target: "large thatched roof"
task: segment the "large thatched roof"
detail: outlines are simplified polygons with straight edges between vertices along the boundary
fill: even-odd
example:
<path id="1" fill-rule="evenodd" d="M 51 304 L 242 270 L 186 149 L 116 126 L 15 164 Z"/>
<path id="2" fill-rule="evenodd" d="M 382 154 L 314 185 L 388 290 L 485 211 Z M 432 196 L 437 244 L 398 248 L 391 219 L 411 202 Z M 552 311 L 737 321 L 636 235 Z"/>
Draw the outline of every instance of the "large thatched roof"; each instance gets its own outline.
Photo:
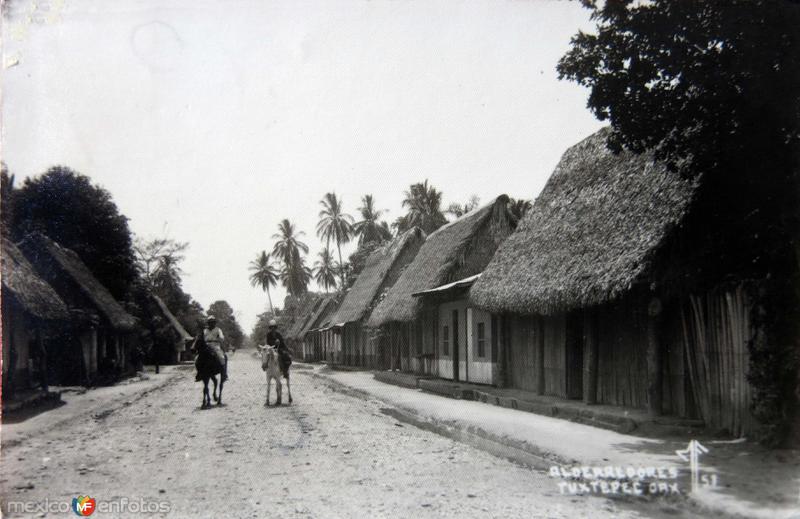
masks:
<path id="1" fill-rule="evenodd" d="M 322 301 L 320 305 L 313 314 L 300 334 L 304 337 L 307 333 L 327 327 L 331 321 L 330 318 L 337 308 L 336 296 L 327 296 Z"/>
<path id="2" fill-rule="evenodd" d="M 334 324 L 341 324 L 358 321 L 364 317 L 372 307 L 375 301 L 386 288 L 392 277 L 397 279 L 397 275 L 414 257 L 425 240 L 425 232 L 415 226 L 396 238 L 389 243 L 373 251 L 367 259 L 364 267 L 353 285 L 347 293 L 337 311 L 329 320 Z"/>
<path id="3" fill-rule="evenodd" d="M 175 316 L 169 309 L 161 298 L 154 294 L 150 294 L 163 315 L 180 338 L 180 340 L 189 341 L 193 339 L 193 338 L 185 329 Z"/>
<path id="4" fill-rule="evenodd" d="M 285 339 L 290 340 L 301 339 L 303 331 L 316 310 L 323 301 L 325 297 L 319 296 L 309 297 L 308 302 L 304 305 L 292 325 L 287 331 L 285 335 Z"/>
<path id="5" fill-rule="evenodd" d="M 376 327 L 393 321 L 406 322 L 415 319 L 422 303 L 413 294 L 454 280 L 453 276 L 458 275 L 464 277 L 481 272 L 499 244 L 511 231 L 513 225 L 508 213 L 508 197 L 502 194 L 489 204 L 477 209 L 442 227 L 430 234 L 415 258 L 406 268 L 398 280 L 372 312 L 368 322 L 369 326 Z M 489 234 L 493 239 L 477 239 L 487 224 L 493 230 Z M 468 264 L 468 271 L 458 268 Z"/>
<path id="6" fill-rule="evenodd" d="M 54 262 L 62 272 L 71 278 L 96 308 L 108 321 L 114 329 L 122 331 L 129 331 L 136 325 L 136 319 L 125 311 L 106 288 L 95 277 L 74 251 L 63 247 L 40 233 L 33 233 L 20 243 L 20 247 L 34 266 L 38 269 L 45 269 L 44 265 Z"/>
<path id="7" fill-rule="evenodd" d="M 491 311 L 529 314 L 536 313 L 547 314 L 605 302 L 628 290 L 647 273 L 653 255 L 668 233 L 684 217 L 694 192 L 694 184 L 667 171 L 647 154 L 637 155 L 626 152 L 616 155 L 606 148 L 607 129 L 603 129 L 567 150 L 538 198 L 515 232 L 502 245 L 480 279 L 471 290 L 472 303 Z"/>
<path id="8" fill-rule="evenodd" d="M 2 287 L 7 290 L 25 311 L 38 318 L 48 320 L 59 320 L 69 318 L 68 308 L 52 287 L 38 275 L 25 257 L 11 241 L 3 238 L 1 255 L 2 271 Z"/>

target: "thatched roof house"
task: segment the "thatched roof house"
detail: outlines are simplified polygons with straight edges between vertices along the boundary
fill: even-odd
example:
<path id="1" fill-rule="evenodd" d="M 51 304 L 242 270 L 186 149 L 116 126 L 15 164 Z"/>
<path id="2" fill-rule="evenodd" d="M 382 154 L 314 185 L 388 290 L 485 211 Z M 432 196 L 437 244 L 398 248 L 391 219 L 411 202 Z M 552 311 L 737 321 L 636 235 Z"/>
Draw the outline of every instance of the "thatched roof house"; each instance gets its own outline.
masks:
<path id="1" fill-rule="evenodd" d="M 478 273 L 484 269 L 500 244 L 513 231 L 514 223 L 508 211 L 509 197 L 501 195 L 488 204 L 471 212 L 431 233 L 412 262 L 407 267 L 383 300 L 377 305 L 368 322 L 370 326 L 376 327 L 392 322 L 409 322 L 416 318 L 421 308 L 421 302 L 412 294 Z"/>
<path id="2" fill-rule="evenodd" d="M 193 338 L 185 329 L 175 316 L 169 309 L 161 298 L 154 294 L 150 294 L 162 314 L 181 341 L 191 341 Z"/>
<path id="3" fill-rule="evenodd" d="M 367 259 L 364 267 L 353 285 L 347 293 L 337 311 L 330 320 L 333 325 L 343 325 L 348 322 L 355 322 L 365 318 L 375 304 L 379 296 L 398 279 L 406 265 L 413 260 L 426 238 L 425 232 L 415 226 L 387 244 L 373 251 Z"/>
<path id="4" fill-rule="evenodd" d="M 52 287 L 35 272 L 32 266 L 21 252 L 11 241 L 4 238 L 2 242 L 2 286 L 4 298 L 9 295 L 26 312 L 42 320 L 65 320 L 69 318 L 68 308 Z"/>
<path id="5" fill-rule="evenodd" d="M 695 191 L 693 183 L 667 171 L 647 154 L 637 155 L 627 152 L 615 155 L 605 147 L 609 129 L 602 129 L 566 151 L 544 189 L 515 232 L 502 244 L 480 279 L 470 291 L 473 304 L 490 311 L 523 314 L 549 314 L 602 303 L 614 299 L 647 277 L 654 254 L 686 213 Z"/>
<path id="6" fill-rule="evenodd" d="M 95 277 L 75 252 L 61 246 L 47 237 L 39 233 L 34 233 L 20 243 L 19 247 L 41 275 L 52 283 L 66 276 L 72 281 L 82 294 L 109 323 L 116 331 L 129 331 L 133 329 L 136 323 L 136 319 L 125 311 L 106 288 Z"/>
<path id="7" fill-rule="evenodd" d="M 330 318 L 337 308 L 336 296 L 332 295 L 323 297 L 320 301 L 320 303 L 307 321 L 301 332 L 301 337 L 304 337 L 307 333 L 319 330 L 328 327 L 331 322 Z"/>
<path id="8" fill-rule="evenodd" d="M 316 296 L 314 298 L 309 300 L 308 303 L 303 306 L 300 313 L 284 335 L 285 340 L 302 340 L 304 330 L 306 326 L 316 310 L 321 304 L 324 298 Z"/>

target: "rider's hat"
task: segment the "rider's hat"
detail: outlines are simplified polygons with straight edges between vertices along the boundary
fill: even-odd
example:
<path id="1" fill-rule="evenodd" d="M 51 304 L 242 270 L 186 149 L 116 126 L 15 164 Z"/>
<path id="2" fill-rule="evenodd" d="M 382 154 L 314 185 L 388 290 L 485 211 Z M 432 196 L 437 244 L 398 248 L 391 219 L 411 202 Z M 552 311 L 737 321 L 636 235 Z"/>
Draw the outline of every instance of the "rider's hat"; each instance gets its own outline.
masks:
<path id="1" fill-rule="evenodd" d="M 277 323 L 275 319 L 271 319 L 268 324 L 269 327 L 277 327 Z"/>
<path id="2" fill-rule="evenodd" d="M 212 321 L 216 322 L 216 317 L 213 315 L 208 315 L 206 319 L 206 322 L 212 322 Z"/>

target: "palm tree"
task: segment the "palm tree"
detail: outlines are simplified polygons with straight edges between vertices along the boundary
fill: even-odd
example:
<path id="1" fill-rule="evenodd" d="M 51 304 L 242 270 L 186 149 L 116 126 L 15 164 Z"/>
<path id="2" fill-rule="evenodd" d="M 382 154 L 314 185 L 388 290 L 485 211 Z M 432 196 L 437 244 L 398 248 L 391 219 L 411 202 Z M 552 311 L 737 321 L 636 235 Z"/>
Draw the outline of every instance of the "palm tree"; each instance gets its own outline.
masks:
<path id="1" fill-rule="evenodd" d="M 336 288 L 336 267 L 330 250 L 326 248 L 319 253 L 319 259 L 315 262 L 313 271 L 315 281 L 328 292 L 331 287 Z"/>
<path id="2" fill-rule="evenodd" d="M 300 253 L 308 253 L 309 247 L 298 239 L 306 234 L 301 231 L 296 231 L 294 225 L 287 219 L 283 219 L 278 226 L 279 232 L 273 235 L 273 239 L 277 240 L 273 248 L 272 254 L 278 256 L 284 265 L 290 264 L 300 257 Z"/>
<path id="3" fill-rule="evenodd" d="M 379 221 L 380 217 L 385 211 L 376 209 L 374 199 L 372 195 L 367 194 L 362 197 L 362 205 L 359 209 L 362 220 L 354 224 L 353 229 L 355 235 L 359 237 L 359 246 L 364 243 L 385 241 L 391 238 L 391 232 L 385 221 Z"/>
<path id="4" fill-rule="evenodd" d="M 282 284 L 286 287 L 288 292 L 293 295 L 299 295 L 305 292 L 311 277 L 310 269 L 306 267 L 302 253 L 308 253 L 309 247 L 298 239 L 305 234 L 301 231 L 296 231 L 294 226 L 287 218 L 279 223 L 279 232 L 272 237 L 277 240 L 273 248 L 273 254 L 281 259 L 282 267 L 280 275 Z"/>
<path id="5" fill-rule="evenodd" d="M 516 221 L 520 221 L 525 215 L 532 207 L 532 201 L 523 199 L 518 199 L 510 198 L 508 205 L 509 211 Z"/>
<path id="6" fill-rule="evenodd" d="M 412 184 L 409 190 L 404 193 L 405 198 L 402 203 L 403 207 L 408 207 L 408 212 L 406 218 L 402 223 L 409 228 L 415 226 L 419 227 L 428 234 L 429 234 L 448 222 L 441 211 L 442 192 L 429 185 L 427 179 L 422 183 Z"/>
<path id="7" fill-rule="evenodd" d="M 280 273 L 273 264 L 270 255 L 263 250 L 260 255 L 250 263 L 249 269 L 252 273 L 249 277 L 252 287 L 260 286 L 267 294 L 270 308 L 270 312 L 274 315 L 273 305 L 271 300 L 270 287 L 275 287 L 278 281 Z"/>
<path id="8" fill-rule="evenodd" d="M 326 240 L 326 248 L 330 248 L 330 241 L 333 239 L 336 243 L 338 251 L 339 260 L 339 264 L 342 265 L 341 244 L 349 242 L 353 234 L 353 219 L 350 215 L 343 212 L 341 199 L 337 198 L 336 193 L 326 193 L 320 203 L 323 208 L 319 214 L 320 221 L 317 226 L 317 233 L 319 237 Z M 345 282 L 343 269 L 342 268 L 340 274 L 342 285 L 344 287 Z"/>
<path id="9" fill-rule="evenodd" d="M 290 265 L 285 265 L 281 271 L 280 276 L 282 283 L 286 288 L 289 295 L 296 297 L 300 296 L 307 292 L 308 285 L 312 278 L 312 271 L 306 266 L 304 257 L 298 255 L 295 260 Z"/>
<path id="10" fill-rule="evenodd" d="M 446 211 L 447 213 L 452 214 L 455 218 L 459 218 L 464 215 L 475 209 L 479 206 L 480 200 L 477 195 L 472 195 L 467 203 L 463 204 L 451 203 Z"/>
<path id="11" fill-rule="evenodd" d="M 162 255 L 159 259 L 156 267 L 153 273 L 153 285 L 161 295 L 175 291 L 181 286 L 181 276 L 183 273 L 178 264 L 178 260 L 172 255 Z"/>

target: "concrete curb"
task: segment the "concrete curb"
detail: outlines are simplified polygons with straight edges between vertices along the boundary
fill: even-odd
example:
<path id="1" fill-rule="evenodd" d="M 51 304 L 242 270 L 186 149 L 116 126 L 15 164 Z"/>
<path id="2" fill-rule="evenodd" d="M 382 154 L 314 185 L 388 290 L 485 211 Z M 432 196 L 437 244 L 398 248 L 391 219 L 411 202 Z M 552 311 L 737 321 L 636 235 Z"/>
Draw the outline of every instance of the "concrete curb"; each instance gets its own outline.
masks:
<path id="1" fill-rule="evenodd" d="M 414 410 L 385 402 L 365 391 L 348 386 L 324 374 L 315 371 L 312 376 L 317 379 L 322 380 L 337 392 L 366 400 L 378 401 L 387 406 L 381 411 L 398 420 L 420 428 L 472 446 L 521 465 L 538 470 L 546 471 L 552 466 L 558 464 L 568 464 L 575 460 L 567 460 L 553 454 L 544 451 L 531 444 L 495 434 L 479 427 L 463 427 L 456 423 L 437 420 L 422 416 Z"/>

